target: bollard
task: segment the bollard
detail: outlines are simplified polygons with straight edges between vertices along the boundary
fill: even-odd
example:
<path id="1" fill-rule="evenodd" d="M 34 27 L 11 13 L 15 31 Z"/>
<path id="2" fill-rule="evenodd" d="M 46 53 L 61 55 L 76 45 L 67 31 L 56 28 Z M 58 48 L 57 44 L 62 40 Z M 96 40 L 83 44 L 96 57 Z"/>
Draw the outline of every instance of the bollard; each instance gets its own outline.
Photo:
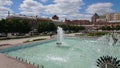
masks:
<path id="1" fill-rule="evenodd" d="M 30 60 L 29 63 L 30 65 Z"/>
<path id="2" fill-rule="evenodd" d="M 23 62 L 23 59 L 22 60 Z"/>
<path id="3" fill-rule="evenodd" d="M 41 64 L 40 68 L 44 68 L 43 64 L 42 66 Z"/>
<path id="4" fill-rule="evenodd" d="M 39 67 L 39 64 L 36 66 Z"/>
<path id="5" fill-rule="evenodd" d="M 27 62 L 27 60 L 24 61 Z"/>
<path id="6" fill-rule="evenodd" d="M 20 58 L 17 59 L 20 60 Z"/>
<path id="7" fill-rule="evenodd" d="M 34 61 L 33 63 L 33 67 L 35 65 Z"/>
<path id="8" fill-rule="evenodd" d="M 16 55 L 16 59 L 19 59 L 17 57 Z"/>

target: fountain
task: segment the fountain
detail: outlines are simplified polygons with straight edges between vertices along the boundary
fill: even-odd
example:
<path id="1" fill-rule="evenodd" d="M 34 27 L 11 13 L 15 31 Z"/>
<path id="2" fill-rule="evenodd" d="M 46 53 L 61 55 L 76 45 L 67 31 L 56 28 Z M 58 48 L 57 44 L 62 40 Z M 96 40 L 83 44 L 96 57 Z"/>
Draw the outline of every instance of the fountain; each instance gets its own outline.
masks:
<path id="1" fill-rule="evenodd" d="M 106 55 L 108 56 L 103 56 L 98 59 L 97 60 L 96 62 L 98 67 L 101 68 L 118 68 L 120 65 L 120 60 L 117 60 L 117 58 L 114 58 L 111 56 Z"/>
<path id="2" fill-rule="evenodd" d="M 63 44 L 64 36 L 64 32 L 62 28 L 58 26 L 57 33 L 57 43 L 55 44 L 59 45 Z"/>
<path id="3" fill-rule="evenodd" d="M 120 59 L 120 38 L 118 34 L 116 36 L 114 33 L 114 37 L 119 40 L 116 41 L 114 40 L 112 35 L 106 35 L 102 37 L 97 40 L 96 38 L 92 38 L 92 39 L 88 37 L 86 38 L 83 37 L 77 38 L 76 37 L 64 38 L 64 33 L 61 27 L 58 27 L 57 33 L 58 32 L 57 36 L 57 40 L 51 40 L 44 42 L 38 42 L 27 44 L 23 45 L 25 46 L 19 46 L 21 47 L 28 46 L 32 46 L 30 47 L 15 49 L 18 47 L 10 48 L 14 50 L 7 49 L 3 52 L 6 54 L 12 57 L 16 57 L 16 56 L 22 59 L 30 62 L 30 63 L 34 63 L 36 65 L 43 65 L 44 67 L 45 68 L 79 68 L 77 67 L 84 68 L 114 68 L 115 66 L 120 67 L 120 65 L 119 61 L 112 57 L 111 59 L 111 56 L 114 56 L 118 58 L 116 59 Z M 65 44 L 66 42 L 68 46 L 65 46 Z M 113 46 L 113 43 L 115 43 L 115 46 Z M 96 62 L 98 63 L 96 66 Z M 102 58 L 99 57 L 101 56 Z M 95 60 L 98 59 L 97 61 Z M 115 42 L 112 42 L 113 41 Z M 107 56 L 108 55 L 110 56 Z"/>
<path id="4" fill-rule="evenodd" d="M 114 46 L 115 44 L 116 46 L 117 41 L 118 43 L 120 38 L 119 34 L 115 33 L 111 33 L 110 35 L 109 44 Z"/>
<path id="5" fill-rule="evenodd" d="M 104 35 L 104 36 L 99 38 L 98 40 L 103 42 L 107 41 L 105 42 L 108 42 L 109 46 L 113 46 L 118 45 L 116 44 L 120 42 L 120 35 L 116 33 L 109 33 L 111 34 Z"/>

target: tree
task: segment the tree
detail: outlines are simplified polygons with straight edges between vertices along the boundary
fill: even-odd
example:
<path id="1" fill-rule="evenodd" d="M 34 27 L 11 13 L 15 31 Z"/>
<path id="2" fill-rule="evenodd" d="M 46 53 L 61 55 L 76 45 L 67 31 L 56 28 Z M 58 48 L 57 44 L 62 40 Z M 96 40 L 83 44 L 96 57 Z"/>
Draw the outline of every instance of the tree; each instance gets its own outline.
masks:
<path id="1" fill-rule="evenodd" d="M 53 22 L 54 21 L 42 21 L 37 24 L 37 29 L 39 33 L 46 32 L 56 31 L 57 27 L 56 26 Z"/>
<path id="2" fill-rule="evenodd" d="M 19 23 L 16 25 L 19 26 L 15 28 L 18 28 L 18 32 L 23 33 L 27 33 L 31 30 L 31 26 L 30 25 L 27 21 L 23 19 L 24 20 L 19 20 Z"/>
<path id="3" fill-rule="evenodd" d="M 1 21 L 0 19 L 0 32 L 3 33 L 7 33 L 8 32 L 8 28 L 7 21 L 6 19 L 2 19 Z"/>
<path id="4" fill-rule="evenodd" d="M 111 26 L 113 27 L 108 26 L 104 26 L 99 29 L 106 30 L 120 30 L 120 25 L 116 25 L 118 26 Z"/>
<path id="5" fill-rule="evenodd" d="M 118 25 L 114 28 L 116 28 L 116 30 L 120 30 L 120 25 Z"/>
<path id="6" fill-rule="evenodd" d="M 46 29 L 48 32 L 55 31 L 56 31 L 57 28 L 55 24 L 51 21 L 47 23 Z"/>
<path id="7" fill-rule="evenodd" d="M 5 28 L 5 22 L 3 18 L 1 21 L 0 19 L 0 33 L 4 32 Z"/>
<path id="8" fill-rule="evenodd" d="M 113 29 L 109 26 L 103 26 L 99 29 L 106 30 L 110 30 Z"/>
<path id="9" fill-rule="evenodd" d="M 62 27 L 64 31 L 69 30 L 69 26 L 65 24 L 63 24 L 59 26 Z"/>
<path id="10" fill-rule="evenodd" d="M 59 26 L 63 28 L 63 30 L 71 32 L 71 31 L 76 32 L 81 31 L 79 30 L 84 30 L 86 28 L 82 26 L 76 26 L 63 24 Z"/>
<path id="11" fill-rule="evenodd" d="M 31 27 L 29 23 L 24 19 L 4 19 L 0 20 L 0 33 L 5 33 L 7 37 L 8 32 L 9 33 L 28 33 L 31 29 Z"/>
<path id="12" fill-rule="evenodd" d="M 37 29 L 39 33 L 43 32 L 47 29 L 44 28 L 46 28 L 46 24 L 48 23 L 45 22 L 41 22 L 37 24 Z"/>

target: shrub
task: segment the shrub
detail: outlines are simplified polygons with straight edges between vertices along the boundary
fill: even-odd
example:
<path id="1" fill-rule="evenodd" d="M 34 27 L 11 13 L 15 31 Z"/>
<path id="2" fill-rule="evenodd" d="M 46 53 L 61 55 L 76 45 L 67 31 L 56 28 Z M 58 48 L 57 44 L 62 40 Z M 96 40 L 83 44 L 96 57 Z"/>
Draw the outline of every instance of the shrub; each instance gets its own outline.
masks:
<path id="1" fill-rule="evenodd" d="M 95 32 L 93 33 L 89 33 L 88 36 L 101 36 L 109 33 L 105 32 Z"/>
<path id="2" fill-rule="evenodd" d="M 37 41 L 44 40 L 47 38 L 42 38 L 38 39 L 34 39 L 33 41 Z"/>

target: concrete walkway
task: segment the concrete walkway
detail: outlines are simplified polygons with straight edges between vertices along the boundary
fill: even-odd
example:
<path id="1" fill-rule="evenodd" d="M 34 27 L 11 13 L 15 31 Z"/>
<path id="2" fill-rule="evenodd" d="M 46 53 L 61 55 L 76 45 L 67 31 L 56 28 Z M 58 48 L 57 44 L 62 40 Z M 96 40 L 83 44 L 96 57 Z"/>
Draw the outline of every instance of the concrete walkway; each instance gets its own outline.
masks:
<path id="1" fill-rule="evenodd" d="M 47 36 L 39 36 L 37 37 L 26 38 L 16 39 L 4 40 L 0 40 L 0 45 L 3 44 L 12 44 L 10 45 L 16 44 L 20 44 L 24 42 L 25 41 L 30 40 L 43 38 L 47 38 L 47 39 L 51 37 Z"/>
<path id="2" fill-rule="evenodd" d="M 0 54 L 0 68 L 39 68 L 37 67 L 33 66 L 29 64 L 25 63 L 13 58 L 7 56 L 3 54 Z"/>
<path id="3" fill-rule="evenodd" d="M 48 36 L 38 36 L 40 37 L 36 37 L 26 38 L 16 39 L 4 40 L 0 40 L 0 49 L 3 49 L 14 46 L 17 46 L 21 44 L 24 44 L 24 42 L 29 40 L 29 41 L 37 39 L 46 38 L 46 39 L 50 39 L 50 37 Z"/>

